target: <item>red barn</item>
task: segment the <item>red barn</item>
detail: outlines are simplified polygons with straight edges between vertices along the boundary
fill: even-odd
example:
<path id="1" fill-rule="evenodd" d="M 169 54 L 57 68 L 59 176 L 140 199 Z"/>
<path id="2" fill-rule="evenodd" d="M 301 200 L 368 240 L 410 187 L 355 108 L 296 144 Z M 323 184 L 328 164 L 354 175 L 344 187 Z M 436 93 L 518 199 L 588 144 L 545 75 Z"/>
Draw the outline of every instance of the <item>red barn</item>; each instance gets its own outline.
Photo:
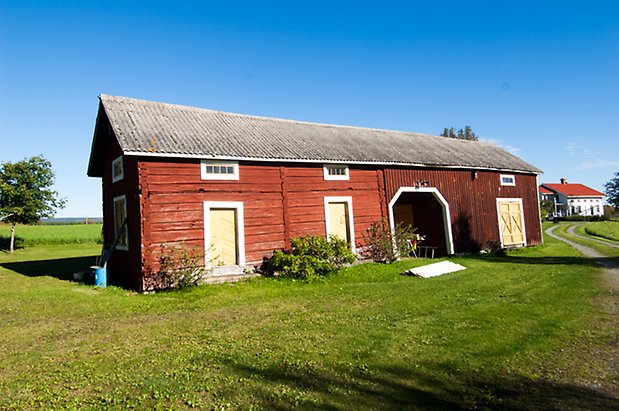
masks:
<path id="1" fill-rule="evenodd" d="M 426 236 L 425 245 L 435 247 L 439 255 L 478 250 L 487 246 L 488 241 L 500 241 L 503 246 L 535 245 L 542 241 L 537 194 L 537 176 L 541 171 L 493 144 L 396 131 L 311 123 L 229 113 L 114 96 L 101 95 L 88 169 L 88 176 L 102 178 L 104 229 L 104 243 L 109 246 L 122 228 L 120 239 L 108 267 L 109 281 L 143 291 L 156 287 L 145 268 L 153 263 L 153 252 L 165 244 L 180 243 L 204 250 L 206 262 L 216 259 L 217 273 L 259 265 L 263 257 L 284 246 L 291 237 L 312 234 L 325 236 L 336 235 L 348 240 L 353 248 L 363 244 L 363 233 L 372 222 L 385 218 L 393 225 L 397 222 L 410 223 Z"/>

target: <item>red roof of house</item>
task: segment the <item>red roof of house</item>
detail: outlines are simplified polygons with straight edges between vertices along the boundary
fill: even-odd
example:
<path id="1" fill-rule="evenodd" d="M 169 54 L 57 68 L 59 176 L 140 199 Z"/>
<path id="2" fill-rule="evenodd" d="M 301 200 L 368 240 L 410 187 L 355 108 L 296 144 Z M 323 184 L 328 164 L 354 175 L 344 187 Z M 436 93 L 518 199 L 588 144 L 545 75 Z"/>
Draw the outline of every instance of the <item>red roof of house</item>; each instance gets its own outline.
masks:
<path id="1" fill-rule="evenodd" d="M 554 192 L 542 186 L 539 187 L 539 192 L 543 194 L 554 194 Z"/>
<path id="2" fill-rule="evenodd" d="M 553 191 L 561 193 L 567 196 L 592 197 L 603 197 L 604 193 L 598 191 L 579 183 L 544 183 L 540 188 L 540 192 L 542 188 L 549 189 Z"/>

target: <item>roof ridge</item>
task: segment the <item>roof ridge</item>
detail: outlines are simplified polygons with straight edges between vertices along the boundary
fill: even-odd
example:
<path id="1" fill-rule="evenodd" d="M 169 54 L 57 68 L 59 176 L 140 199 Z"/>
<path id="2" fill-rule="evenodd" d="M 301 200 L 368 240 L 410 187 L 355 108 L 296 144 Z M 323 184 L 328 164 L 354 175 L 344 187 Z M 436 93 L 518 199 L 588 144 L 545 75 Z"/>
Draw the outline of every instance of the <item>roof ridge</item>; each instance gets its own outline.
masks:
<path id="1" fill-rule="evenodd" d="M 109 95 L 100 93 L 99 98 L 106 98 L 119 99 L 138 102 L 153 105 L 159 105 L 181 109 L 188 109 L 200 111 L 204 111 L 231 116 L 253 119 L 263 121 L 276 121 L 302 125 L 308 125 L 324 127 L 348 129 L 359 130 L 372 131 L 384 133 L 395 133 L 410 136 L 429 138 L 435 138 L 442 139 L 447 137 L 431 134 L 381 128 L 356 126 L 354 125 L 345 125 L 307 121 L 281 118 L 277 117 L 263 116 L 241 113 L 237 113 L 220 110 L 211 109 L 195 106 L 161 102 L 130 97 Z M 491 146 L 497 146 L 496 144 L 484 141 L 472 141 L 460 139 L 449 139 L 456 141 L 481 144 Z"/>

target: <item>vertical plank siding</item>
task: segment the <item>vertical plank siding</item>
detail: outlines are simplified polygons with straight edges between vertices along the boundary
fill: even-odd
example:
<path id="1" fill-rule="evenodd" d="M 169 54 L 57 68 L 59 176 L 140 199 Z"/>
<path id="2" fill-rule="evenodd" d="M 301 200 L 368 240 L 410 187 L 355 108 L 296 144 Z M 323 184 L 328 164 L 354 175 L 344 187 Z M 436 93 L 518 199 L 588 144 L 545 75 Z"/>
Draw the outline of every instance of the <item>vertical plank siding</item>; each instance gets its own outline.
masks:
<path id="1" fill-rule="evenodd" d="M 454 169 L 415 169 L 399 167 L 393 167 L 384 169 L 386 198 L 389 202 L 401 187 L 414 187 L 425 182 L 430 187 L 436 187 L 449 204 L 452 228 L 456 252 L 469 251 L 486 247 L 489 240 L 497 241 L 500 239 L 496 198 L 522 198 L 525 218 L 527 244 L 532 245 L 540 244 L 542 239 L 537 198 L 537 183 L 536 176 L 531 174 L 503 173 L 492 171 L 478 171 Z M 516 186 L 500 186 L 500 174 L 515 174 Z"/>

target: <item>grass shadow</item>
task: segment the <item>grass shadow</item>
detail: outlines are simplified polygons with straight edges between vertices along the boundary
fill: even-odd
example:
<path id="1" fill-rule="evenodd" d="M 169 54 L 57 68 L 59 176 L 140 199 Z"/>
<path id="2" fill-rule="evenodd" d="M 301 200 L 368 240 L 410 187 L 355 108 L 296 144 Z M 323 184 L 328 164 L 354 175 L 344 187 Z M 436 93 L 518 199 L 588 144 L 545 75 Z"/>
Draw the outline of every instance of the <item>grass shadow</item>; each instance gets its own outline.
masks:
<path id="1" fill-rule="evenodd" d="M 325 410 L 364 409 L 415 409 L 458 410 L 481 409 L 526 410 L 592 409 L 619 410 L 618 398 L 605 392 L 581 386 L 540 379 L 533 380 L 525 375 L 502 375 L 481 371 L 456 371 L 447 364 L 419 364 L 413 367 L 403 365 L 368 368 L 363 371 L 339 370 L 329 374 L 315 369 L 300 369 L 283 364 L 262 368 L 249 363 L 227 360 L 225 364 L 248 378 L 259 378 L 267 382 L 255 388 L 251 395 L 265 408 L 280 410 L 298 406 L 305 409 Z M 287 396 L 275 395 L 267 386 L 278 387 L 282 391 L 282 386 L 306 394 L 300 399 L 294 394 Z"/>
<path id="2" fill-rule="evenodd" d="M 483 261 L 501 263 L 521 264 L 542 265 L 574 265 L 594 267 L 598 267 L 599 265 L 610 266 L 615 266 L 619 265 L 619 258 L 615 257 L 602 257 L 598 258 L 578 257 L 573 257 L 569 256 L 563 257 L 541 257 L 519 256 L 507 256 L 503 257 L 491 256 L 472 256 L 469 258 L 477 258 Z"/>
<path id="3" fill-rule="evenodd" d="M 73 273 L 87 270 L 90 266 L 94 265 L 97 257 L 95 254 L 91 256 L 87 256 L 67 258 L 34 261 L 14 262 L 6 262 L 0 263 L 0 266 L 26 276 L 31 277 L 49 276 L 68 281 L 74 281 L 73 277 Z"/>

